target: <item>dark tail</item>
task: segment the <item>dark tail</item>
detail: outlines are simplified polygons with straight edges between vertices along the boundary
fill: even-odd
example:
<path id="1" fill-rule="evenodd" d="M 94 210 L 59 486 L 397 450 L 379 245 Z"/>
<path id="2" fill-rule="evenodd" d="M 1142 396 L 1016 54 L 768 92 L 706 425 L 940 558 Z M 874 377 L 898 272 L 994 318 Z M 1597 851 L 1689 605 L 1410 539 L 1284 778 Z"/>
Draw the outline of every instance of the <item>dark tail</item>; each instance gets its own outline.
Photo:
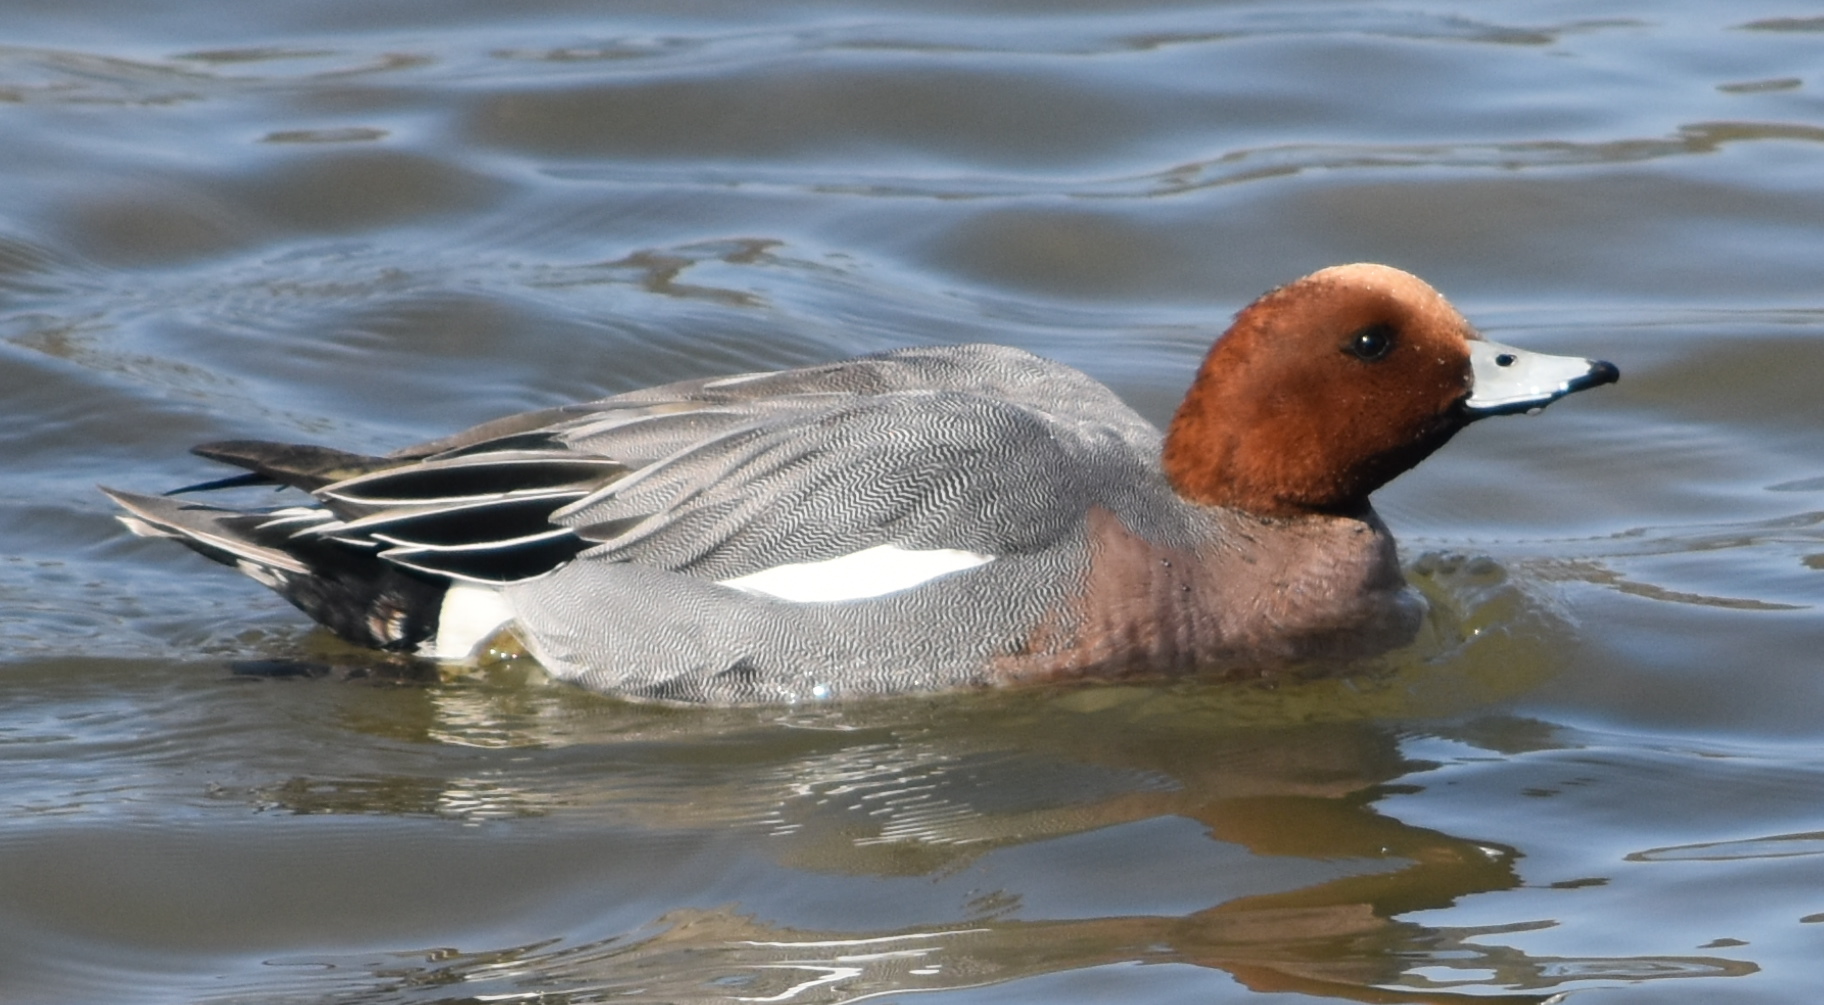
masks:
<path id="1" fill-rule="evenodd" d="M 288 486 L 310 492 L 325 485 L 401 464 L 401 460 L 375 457 L 318 446 L 250 440 L 232 440 L 202 444 L 192 448 L 192 454 L 247 470 L 248 474 L 186 487 L 168 494 L 261 484 Z"/>
<path id="2" fill-rule="evenodd" d="M 300 507 L 263 511 L 242 511 L 102 488 L 126 513 L 118 518 L 137 535 L 174 538 L 212 560 L 230 565 L 279 593 L 305 613 L 348 640 L 382 649 L 410 651 L 434 635 L 448 580 L 407 569 L 378 558 L 377 550 L 322 536 L 300 532 L 336 518 L 323 509 Z M 319 477 L 325 484 L 343 478 L 322 466 L 265 462 L 259 467 L 245 464 L 266 480 L 293 484 Z M 197 452 L 227 460 L 220 449 L 241 444 L 213 444 Z M 324 450 L 322 459 L 340 452 Z"/>

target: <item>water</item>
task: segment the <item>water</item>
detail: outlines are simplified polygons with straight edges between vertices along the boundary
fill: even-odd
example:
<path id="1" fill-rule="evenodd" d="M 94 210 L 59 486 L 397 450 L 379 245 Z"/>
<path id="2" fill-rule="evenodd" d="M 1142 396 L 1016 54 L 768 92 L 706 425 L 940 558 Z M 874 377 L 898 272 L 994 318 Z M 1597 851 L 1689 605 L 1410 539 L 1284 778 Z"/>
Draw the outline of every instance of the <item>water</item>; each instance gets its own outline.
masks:
<path id="1" fill-rule="evenodd" d="M 1620 2 L 840 3 L 121 3 L 81 0 L 0 10 L 0 460 L 0 1001 L 21 1002 L 853 1001 L 1351 1001 L 1808 1002 L 1824 973 L 1824 840 L 1820 589 L 1824 584 L 1823 21 L 1784 5 Z M 894 701 L 853 708 L 722 712 L 641 708 L 539 683 L 512 667 L 445 681 L 417 679 L 315 633 L 275 597 L 166 543 L 127 538 L 93 485 L 157 489 L 211 476 L 184 448 L 203 440 L 261 436 L 380 451 L 502 414 L 685 377 L 806 363 L 903 344 L 985 339 L 1027 347 L 1087 369 L 1160 421 L 1226 316 L 1262 290 L 1323 265 L 1367 258 L 1419 272 L 1500 341 L 1615 360 L 1625 379 L 1530 418 L 1483 423 L 1378 498 L 1438 616 L 1422 644 L 1366 677 L 1264 690 L 1187 685 Z"/>

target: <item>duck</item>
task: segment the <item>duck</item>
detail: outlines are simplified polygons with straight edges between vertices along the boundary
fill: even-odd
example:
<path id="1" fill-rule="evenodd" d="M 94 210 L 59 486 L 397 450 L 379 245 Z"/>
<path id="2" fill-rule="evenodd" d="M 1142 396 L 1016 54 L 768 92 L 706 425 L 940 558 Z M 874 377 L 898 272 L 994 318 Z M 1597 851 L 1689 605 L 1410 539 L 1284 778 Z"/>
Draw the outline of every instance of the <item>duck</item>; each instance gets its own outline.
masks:
<path id="1" fill-rule="evenodd" d="M 363 646 L 451 663 L 512 646 L 557 679 L 630 700 L 747 705 L 1011 686 L 1177 678 L 1256 679 L 1361 660 L 1409 643 L 1426 605 L 1404 578 L 1395 541 L 1369 496 L 1483 417 L 1537 412 L 1561 397 L 1620 379 L 1611 362 L 1537 353 L 1488 341 L 1425 280 L 1390 266 L 1362 263 L 1328 267 L 1266 293 L 1243 309 L 1207 353 L 1168 427 L 1162 432 L 1084 372 L 1016 348 L 985 344 L 904 348 L 794 369 L 694 379 L 503 418 L 378 457 L 312 445 L 240 440 L 200 444 L 193 452 L 242 473 L 157 496 L 105 488 L 132 533 L 173 539 L 268 586 L 338 636 Z M 256 485 L 291 490 L 279 505 L 240 508 L 193 501 L 198 493 Z"/>

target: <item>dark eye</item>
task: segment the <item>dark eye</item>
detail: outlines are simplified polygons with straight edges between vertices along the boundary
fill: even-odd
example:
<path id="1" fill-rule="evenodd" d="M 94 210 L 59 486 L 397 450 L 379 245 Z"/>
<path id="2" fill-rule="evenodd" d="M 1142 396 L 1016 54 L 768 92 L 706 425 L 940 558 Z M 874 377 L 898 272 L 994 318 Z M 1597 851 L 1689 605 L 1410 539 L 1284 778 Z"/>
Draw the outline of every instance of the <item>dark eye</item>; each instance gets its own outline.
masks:
<path id="1" fill-rule="evenodd" d="M 1371 324 L 1357 331 L 1350 336 L 1345 349 L 1352 355 L 1365 361 L 1375 361 L 1385 357 L 1394 345 L 1394 329 L 1388 324 Z"/>

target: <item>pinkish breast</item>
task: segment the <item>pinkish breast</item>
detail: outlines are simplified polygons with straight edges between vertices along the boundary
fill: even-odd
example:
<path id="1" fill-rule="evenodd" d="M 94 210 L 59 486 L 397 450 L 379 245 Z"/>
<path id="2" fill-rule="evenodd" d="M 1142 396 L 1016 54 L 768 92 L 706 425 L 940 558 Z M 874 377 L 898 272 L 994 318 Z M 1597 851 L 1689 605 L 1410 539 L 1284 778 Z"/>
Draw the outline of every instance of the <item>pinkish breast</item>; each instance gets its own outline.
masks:
<path id="1" fill-rule="evenodd" d="M 1423 614 L 1423 601 L 1406 588 L 1391 535 L 1372 512 L 1361 518 L 1321 516 L 1269 520 L 1225 510 L 1206 510 L 1209 543 L 1190 548 L 1164 546 L 1133 532 L 1115 515 L 1098 507 L 1088 521 L 1090 563 L 1079 587 L 1035 626 L 1018 649 L 993 660 L 987 675 L 996 684 L 1083 679 L 1124 679 L 1195 674 L 1238 679 L 1269 676 L 1301 664 L 1341 663 L 1386 651 L 1412 639 Z"/>

